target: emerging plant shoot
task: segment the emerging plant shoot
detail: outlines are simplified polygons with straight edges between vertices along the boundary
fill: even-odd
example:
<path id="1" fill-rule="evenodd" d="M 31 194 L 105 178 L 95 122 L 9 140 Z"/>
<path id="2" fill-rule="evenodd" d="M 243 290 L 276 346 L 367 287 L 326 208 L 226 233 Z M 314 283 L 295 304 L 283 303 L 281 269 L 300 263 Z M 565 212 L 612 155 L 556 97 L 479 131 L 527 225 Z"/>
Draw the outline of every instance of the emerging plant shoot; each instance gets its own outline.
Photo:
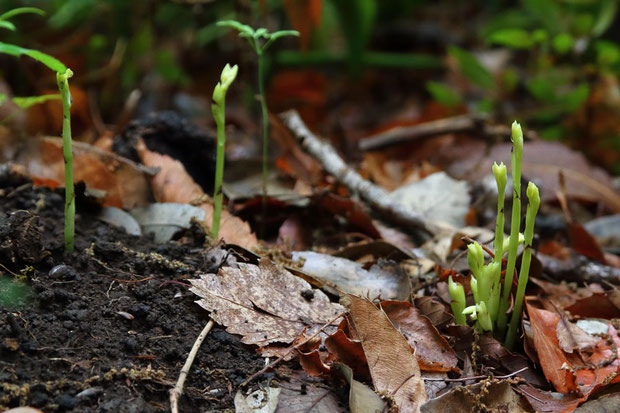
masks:
<path id="1" fill-rule="evenodd" d="M 226 139 L 225 130 L 225 100 L 227 91 L 229 87 L 235 79 L 238 71 L 238 65 L 231 66 L 227 63 L 222 71 L 220 80 L 214 88 L 213 97 L 212 112 L 217 128 L 217 154 L 214 193 L 214 208 L 212 224 L 212 235 L 214 239 L 218 239 L 223 199 L 222 187 L 225 153 L 225 143 Z"/>

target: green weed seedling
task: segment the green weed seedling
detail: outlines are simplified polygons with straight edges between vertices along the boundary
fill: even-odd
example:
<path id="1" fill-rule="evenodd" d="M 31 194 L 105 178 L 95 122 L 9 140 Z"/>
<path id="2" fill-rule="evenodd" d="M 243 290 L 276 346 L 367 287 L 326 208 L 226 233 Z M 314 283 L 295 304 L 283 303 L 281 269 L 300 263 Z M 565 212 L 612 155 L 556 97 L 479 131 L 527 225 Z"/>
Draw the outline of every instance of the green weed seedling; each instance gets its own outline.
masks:
<path id="1" fill-rule="evenodd" d="M 64 241 L 65 253 L 71 253 L 74 248 L 75 203 L 73 179 L 73 163 L 71 137 L 71 123 L 70 118 L 71 98 L 68 80 L 74 73 L 57 59 L 39 51 L 25 48 L 16 45 L 0 42 L 0 53 L 11 55 L 16 57 L 27 56 L 43 64 L 57 74 L 57 84 L 60 91 L 63 109 L 63 126 L 62 130 L 63 144 L 63 153 L 65 164 L 65 216 Z M 43 15 L 45 14 L 42 10 L 30 7 L 24 7 L 11 10 L 0 15 L 0 28 L 15 31 L 15 26 L 9 19 L 20 14 L 31 13 Z"/>
<path id="2" fill-rule="evenodd" d="M 268 111 L 266 102 L 264 88 L 265 78 L 264 56 L 265 52 L 274 41 L 282 37 L 289 36 L 299 36 L 299 32 L 294 30 L 284 30 L 271 33 L 265 28 L 254 29 L 237 21 L 230 20 L 220 21 L 216 25 L 234 28 L 239 32 L 239 36 L 246 38 L 254 50 L 257 56 L 258 66 L 258 80 L 259 96 L 262 113 L 263 139 L 262 158 L 262 183 L 263 199 L 266 199 L 267 193 L 268 169 Z"/>
<path id="3" fill-rule="evenodd" d="M 225 143 L 226 139 L 225 130 L 225 100 L 227 91 L 229 87 L 235 79 L 238 71 L 238 65 L 231 66 L 227 63 L 222 71 L 220 80 L 214 89 L 213 96 L 212 112 L 217 128 L 217 154 L 214 193 L 214 208 L 212 224 L 212 237 L 217 240 L 219 234 L 220 220 L 221 216 L 223 199 L 222 187 L 225 153 Z"/>
<path id="4" fill-rule="evenodd" d="M 465 299 L 462 286 L 450 279 L 449 288 L 452 300 L 452 307 L 457 324 L 467 324 L 463 314 L 469 314 L 472 319 L 476 321 L 475 328 L 481 332 L 488 331 L 494 332 L 496 337 L 505 338 L 505 346 L 510 349 L 513 347 L 518 326 L 521 320 L 523 299 L 529 275 L 534 225 L 535 218 L 540 204 L 539 190 L 534 183 L 530 182 L 527 189 L 528 205 L 526 219 L 525 234 L 520 234 L 521 212 L 521 166 L 523 154 L 523 134 L 519 124 L 515 121 L 512 126 L 513 149 L 511 162 L 513 182 L 513 203 L 511 223 L 511 233 L 509 239 L 504 239 L 504 197 L 507 180 L 507 167 L 502 163 L 492 165 L 498 189 L 498 204 L 493 259 L 485 265 L 484 250 L 477 241 L 469 245 L 467 257 L 471 272 L 471 287 L 474 297 L 475 305 L 464 308 Z M 525 242 L 518 282 L 518 286 L 508 332 L 506 333 L 510 296 L 516 264 L 518 246 L 521 242 Z M 502 257 L 508 251 L 508 256 L 503 288 L 501 283 Z"/>

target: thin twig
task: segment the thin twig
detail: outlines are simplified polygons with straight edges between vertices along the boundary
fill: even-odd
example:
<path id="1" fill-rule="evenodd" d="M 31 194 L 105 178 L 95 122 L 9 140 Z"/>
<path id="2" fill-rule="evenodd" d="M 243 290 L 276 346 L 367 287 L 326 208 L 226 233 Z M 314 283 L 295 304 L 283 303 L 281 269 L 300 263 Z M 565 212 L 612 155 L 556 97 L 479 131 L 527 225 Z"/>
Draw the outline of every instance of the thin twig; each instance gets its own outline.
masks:
<path id="1" fill-rule="evenodd" d="M 293 351 L 302 346 L 314 338 L 326 328 L 338 319 L 344 316 L 347 313 L 345 312 L 339 314 L 335 317 L 326 323 L 312 335 L 296 345 L 292 346 L 275 360 L 263 368 L 259 371 L 255 373 L 243 382 L 239 387 L 243 387 L 268 370 L 272 368 L 286 357 Z"/>
<path id="2" fill-rule="evenodd" d="M 501 376 L 494 376 L 482 375 L 451 379 L 437 378 L 422 378 L 426 381 L 436 381 L 453 382 L 457 382 L 473 380 L 485 379 L 489 377 L 493 377 L 495 379 L 505 379 L 510 378 L 530 368 L 529 367 L 525 367 L 507 375 Z"/>
<path id="3" fill-rule="evenodd" d="M 178 401 L 183 392 L 183 386 L 195 357 L 202 343 L 213 326 L 214 324 L 213 320 L 209 320 L 209 321 L 197 338 L 191 350 L 181 371 L 178 379 L 174 388 L 170 390 L 170 397 L 171 413 L 178 413 Z"/>
<path id="4" fill-rule="evenodd" d="M 420 213 L 407 208 L 392 199 L 387 191 L 362 177 L 354 170 L 347 165 L 337 152 L 332 145 L 320 139 L 310 131 L 296 111 L 289 111 L 280 115 L 285 126 L 289 129 L 299 142 L 303 149 L 322 163 L 324 169 L 346 187 L 352 193 L 356 194 L 372 208 L 387 220 L 407 228 L 418 228 L 432 235 L 439 233 L 443 228 L 440 223 L 431 222 Z"/>
<path id="5" fill-rule="evenodd" d="M 473 380 L 485 379 L 489 377 L 493 377 L 495 379 L 504 379 L 512 377 L 528 369 L 530 367 L 525 367 L 521 369 L 507 375 L 503 376 L 494 376 L 496 377 L 485 375 L 473 376 L 461 378 L 452 379 L 446 378 L 426 378 L 422 377 L 423 380 L 428 381 L 458 382 Z M 405 379 L 391 394 L 395 394 L 403 385 L 417 374 L 416 372 Z"/>

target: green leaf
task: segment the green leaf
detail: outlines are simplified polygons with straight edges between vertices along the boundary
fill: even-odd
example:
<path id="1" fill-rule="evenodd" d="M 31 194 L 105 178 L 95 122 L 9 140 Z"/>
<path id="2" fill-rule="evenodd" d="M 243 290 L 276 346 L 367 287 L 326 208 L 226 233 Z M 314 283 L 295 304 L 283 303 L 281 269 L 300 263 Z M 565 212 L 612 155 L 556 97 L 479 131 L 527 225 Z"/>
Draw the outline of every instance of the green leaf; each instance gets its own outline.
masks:
<path id="1" fill-rule="evenodd" d="M 241 33 L 251 37 L 254 37 L 255 32 L 253 28 L 247 25 L 246 25 L 234 20 L 226 20 L 222 21 L 218 21 L 216 24 L 217 26 L 234 28 L 235 29 Z"/>
<path id="2" fill-rule="evenodd" d="M 16 26 L 12 23 L 8 21 L 0 20 L 0 28 L 3 28 L 12 31 L 16 31 Z"/>
<path id="3" fill-rule="evenodd" d="M 492 75 L 486 68 L 482 66 L 478 59 L 471 53 L 465 50 L 455 46 L 450 46 L 448 51 L 451 56 L 458 61 L 461 71 L 471 82 L 480 87 L 486 89 L 492 89 L 495 85 L 495 83 Z"/>
<path id="4" fill-rule="evenodd" d="M 279 38 L 289 36 L 299 37 L 300 33 L 298 31 L 294 30 L 281 30 L 270 34 L 270 39 L 272 40 L 276 40 Z"/>
<path id="5" fill-rule="evenodd" d="M 20 8 L 16 8 L 8 11 L 0 15 L 0 20 L 7 20 L 17 15 L 29 13 L 30 14 L 37 14 L 43 16 L 47 13 L 44 11 L 38 8 L 32 7 L 22 7 Z"/>
<path id="6" fill-rule="evenodd" d="M 563 106 L 568 112 L 572 112 L 576 110 L 580 107 L 588 100 L 589 94 L 590 89 L 588 83 L 582 83 L 571 91 L 563 95 L 561 99 Z"/>
<path id="7" fill-rule="evenodd" d="M 7 100 L 8 96 L 8 95 L 4 93 L 0 93 L 0 106 Z"/>
<path id="8" fill-rule="evenodd" d="M 574 44 L 574 39 L 570 34 L 566 33 L 560 33 L 553 38 L 552 44 L 553 48 L 557 53 L 561 54 L 565 54 L 569 52 L 573 48 Z"/>
<path id="9" fill-rule="evenodd" d="M 453 108 L 459 105 L 462 101 L 462 97 L 451 88 L 441 83 L 433 81 L 427 81 L 426 84 L 426 88 L 434 100 L 443 105 L 448 107 Z"/>
<path id="10" fill-rule="evenodd" d="M 607 31 L 613 22 L 616 15 L 617 10 L 618 2 L 617 0 L 600 0 L 600 6 L 599 13 L 592 29 L 591 33 L 593 37 L 598 37 Z"/>
<path id="11" fill-rule="evenodd" d="M 487 40 L 489 43 L 496 44 L 516 49 L 529 49 L 535 44 L 529 32 L 523 29 L 514 28 L 512 29 L 502 29 L 495 32 L 490 35 Z"/>
<path id="12" fill-rule="evenodd" d="M 67 69 L 65 65 L 57 59 L 51 56 L 41 52 L 35 50 L 23 48 L 19 46 L 4 43 L 0 41 L 0 53 L 12 55 L 18 57 L 25 55 L 43 64 L 52 70 L 56 72 L 64 73 Z"/>
<path id="13" fill-rule="evenodd" d="M 32 106 L 46 102 L 50 100 L 61 100 L 61 94 L 50 94 L 48 95 L 35 96 L 25 97 L 15 97 L 11 100 L 20 108 L 24 110 L 29 108 Z"/>
<path id="14" fill-rule="evenodd" d="M 615 64 L 620 61 L 620 48 L 617 43 L 606 41 L 601 41 L 603 40 L 595 42 L 595 47 L 597 58 L 598 64 L 605 66 L 610 66 Z"/>

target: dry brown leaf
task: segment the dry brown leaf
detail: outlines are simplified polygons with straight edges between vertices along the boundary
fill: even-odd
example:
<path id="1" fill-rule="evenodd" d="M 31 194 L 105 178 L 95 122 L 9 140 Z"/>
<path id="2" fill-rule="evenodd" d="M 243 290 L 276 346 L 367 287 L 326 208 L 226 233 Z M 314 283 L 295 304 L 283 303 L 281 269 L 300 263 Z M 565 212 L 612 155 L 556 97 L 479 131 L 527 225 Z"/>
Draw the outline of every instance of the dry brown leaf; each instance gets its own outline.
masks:
<path id="1" fill-rule="evenodd" d="M 557 330 L 557 335 L 560 346 L 565 353 L 572 353 L 576 350 L 579 352 L 592 350 L 601 339 L 597 337 L 592 336 L 575 324 L 566 319 L 558 323 L 556 330 Z"/>
<path id="2" fill-rule="evenodd" d="M 420 313 L 420 311 L 407 302 L 391 301 L 382 301 L 380 305 L 396 328 L 404 335 L 410 345 L 413 349 L 421 370 L 445 372 L 459 369 L 456 368 L 458 361 L 456 354 L 445 338 L 441 336 L 428 318 Z"/>
<path id="3" fill-rule="evenodd" d="M 542 412 L 567 413 L 572 412 L 584 398 L 573 394 L 563 394 L 541 390 L 527 383 L 516 387 L 517 391 L 527 398 L 530 403 L 537 411 Z"/>
<path id="4" fill-rule="evenodd" d="M 73 142 L 74 182 L 85 181 L 87 188 L 105 191 L 102 201 L 103 206 L 114 206 L 128 209 L 138 206 L 145 205 L 150 202 L 151 196 L 147 177 L 148 173 L 147 168 L 142 167 L 128 159 L 82 142 Z M 25 150 L 20 154 L 19 163 L 24 165 L 29 175 L 33 177 L 35 184 L 40 183 L 54 187 L 64 185 L 64 158 L 62 152 L 62 142 L 60 138 L 47 137 L 29 140 Z"/>
<path id="5" fill-rule="evenodd" d="M 262 347 L 274 342 L 283 343 L 292 343 L 303 331 L 309 336 L 344 310 L 342 306 L 331 302 L 325 294 L 319 290 L 313 290 L 310 284 L 267 260 L 261 260 L 259 266 L 248 264 L 238 264 L 239 268 L 225 267 L 220 269 L 219 273 L 202 275 L 200 279 L 189 280 L 193 286 L 190 290 L 202 298 L 196 302 L 210 312 L 213 320 L 222 325 L 226 326 L 229 333 L 241 335 L 244 343 L 257 345 Z M 312 299 L 306 299 L 308 290 L 313 293 Z"/>
<path id="6" fill-rule="evenodd" d="M 141 140 L 137 148 L 141 160 L 146 166 L 161 168 L 151 182 L 155 199 L 159 202 L 167 202 L 188 203 L 199 200 L 201 201 L 199 207 L 205 211 L 206 217 L 203 224 L 210 229 L 212 223 L 213 209 L 212 203 L 205 200 L 205 195 L 200 186 L 196 184 L 180 162 L 166 155 L 162 155 L 148 150 Z M 221 215 L 219 237 L 229 243 L 237 244 L 249 249 L 255 247 L 258 242 L 248 223 L 235 216 L 231 215 L 228 211 L 223 210 Z"/>
<path id="7" fill-rule="evenodd" d="M 535 141 L 525 143 L 524 148 L 522 174 L 528 178 L 534 180 L 540 188 L 541 199 L 549 201 L 555 201 L 556 193 L 560 190 L 559 177 L 560 170 L 564 174 L 567 196 L 594 202 L 601 201 L 612 211 L 620 213 L 620 195 L 613 188 L 610 176 L 601 169 L 590 165 L 583 154 L 572 150 L 558 142 Z M 468 171 L 469 179 L 476 179 L 480 176 L 488 173 L 488 168 L 494 161 L 498 162 L 502 161 L 509 166 L 510 162 L 511 144 L 500 144 L 492 147 L 487 157 L 479 162 L 475 171 Z"/>
<path id="8" fill-rule="evenodd" d="M 385 313 L 368 300 L 346 294 L 340 301 L 351 310 L 352 327 L 356 330 L 360 338 L 368 363 L 375 390 L 393 395 L 394 401 L 400 413 L 419 412 L 421 404 L 425 402 L 427 398 L 419 366 L 405 337 L 398 332 Z"/>
<path id="9" fill-rule="evenodd" d="M 485 411 L 518 413 L 533 412 L 535 411 L 526 399 L 522 398 L 513 389 L 508 381 L 485 381 L 480 383 L 464 386 L 459 386 L 444 394 L 430 401 L 423 405 L 421 411 L 424 413 L 447 412 L 474 412 Z"/>

